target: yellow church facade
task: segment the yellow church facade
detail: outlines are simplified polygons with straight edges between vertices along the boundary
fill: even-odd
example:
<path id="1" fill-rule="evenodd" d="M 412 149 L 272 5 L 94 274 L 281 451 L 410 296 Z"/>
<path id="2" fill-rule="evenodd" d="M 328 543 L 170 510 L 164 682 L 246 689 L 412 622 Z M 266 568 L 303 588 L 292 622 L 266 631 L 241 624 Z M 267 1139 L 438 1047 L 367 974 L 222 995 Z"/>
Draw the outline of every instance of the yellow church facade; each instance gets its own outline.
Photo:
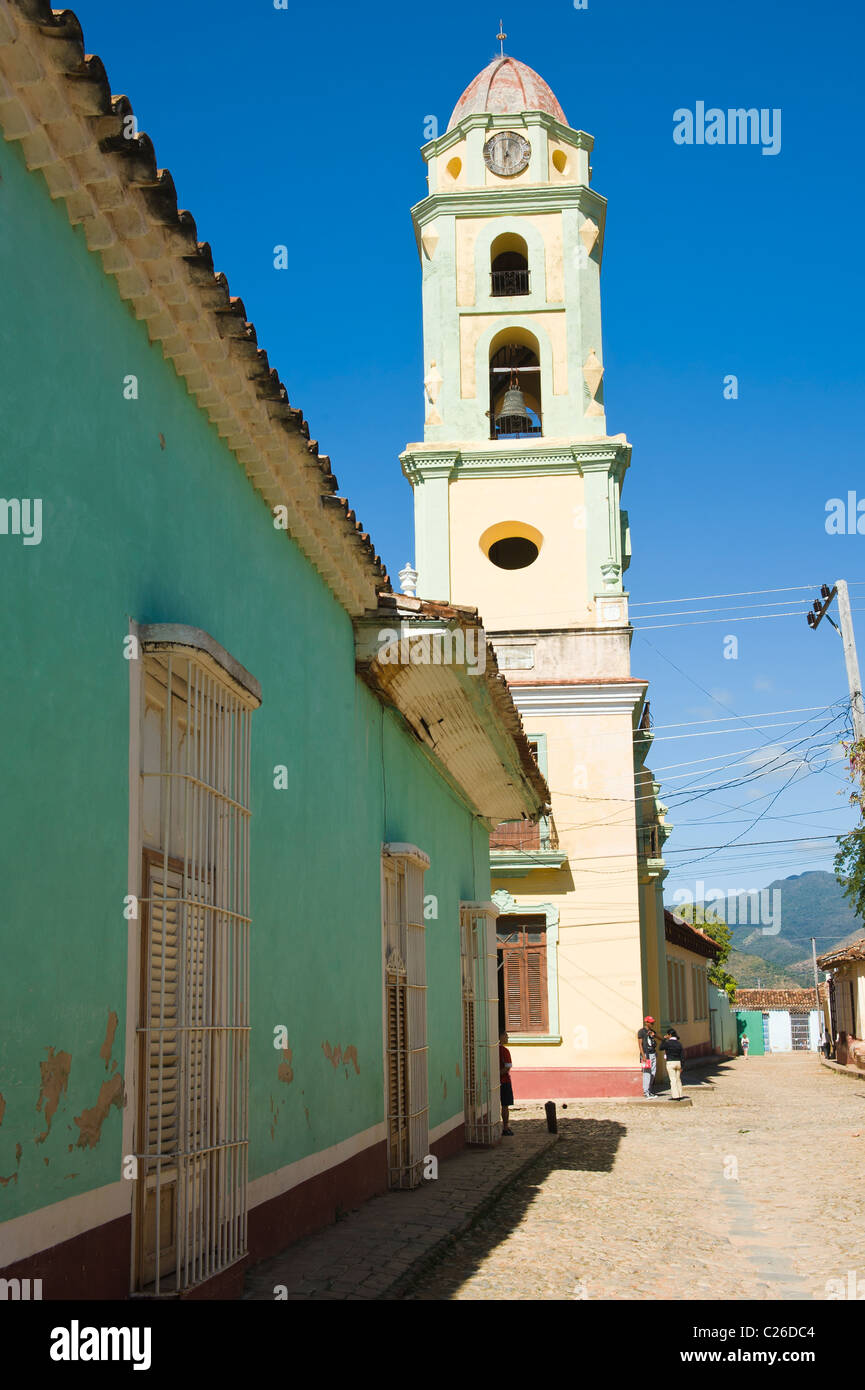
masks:
<path id="1" fill-rule="evenodd" d="M 636 1034 L 646 1013 L 667 1021 L 662 844 L 668 830 L 645 759 L 651 742 L 645 682 L 631 673 L 626 571 L 630 556 L 628 519 L 620 500 L 632 449 L 624 434 L 609 434 L 605 410 L 600 284 L 606 202 L 591 186 L 592 137 L 570 126 L 553 92 L 532 69 L 503 54 L 480 73 L 461 96 L 445 133 L 425 146 L 429 193 L 412 211 L 423 272 L 425 425 L 423 441 L 408 444 L 400 460 L 414 491 L 417 594 L 477 608 L 551 793 L 549 813 L 539 825 L 509 822 L 493 828 L 491 846 L 501 1023 L 509 1033 L 516 1099 L 641 1094 Z"/>

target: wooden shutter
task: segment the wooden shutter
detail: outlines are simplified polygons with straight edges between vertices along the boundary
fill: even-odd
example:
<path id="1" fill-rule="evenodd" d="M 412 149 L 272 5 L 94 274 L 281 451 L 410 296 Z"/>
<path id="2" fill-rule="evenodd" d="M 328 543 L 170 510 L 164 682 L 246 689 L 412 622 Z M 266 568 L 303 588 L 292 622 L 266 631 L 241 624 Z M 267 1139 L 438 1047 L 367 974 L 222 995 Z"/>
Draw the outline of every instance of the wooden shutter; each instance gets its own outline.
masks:
<path id="1" fill-rule="evenodd" d="M 542 916 L 518 918 L 507 916 L 499 919 L 499 946 L 503 953 L 503 964 L 505 999 L 505 1021 L 508 1032 L 525 1035 L 535 1034 L 544 1035 L 548 1030 L 548 1009 L 546 923 Z M 530 939 L 540 936 L 540 941 Z"/>
<path id="2" fill-rule="evenodd" d="M 141 1016 L 148 1021 L 141 1039 L 142 1110 L 142 1131 L 146 1137 L 146 1153 L 142 1160 L 144 1172 L 140 1187 L 141 1215 L 141 1280 L 146 1285 L 159 1276 L 173 1272 L 176 1264 L 178 1150 L 180 1134 L 180 1069 L 178 1019 L 180 982 L 178 953 L 180 873 L 170 868 L 166 883 L 163 860 L 146 853 L 144 871 L 148 899 L 145 911 L 143 988 L 145 992 Z"/>
<path id="3" fill-rule="evenodd" d="M 526 948 L 526 1009 L 528 1021 L 528 1031 L 546 1031 L 547 1008 L 546 948 Z"/>
<path id="4" fill-rule="evenodd" d="M 404 976 L 388 973 L 386 985 L 387 1000 L 388 1128 L 389 1166 L 392 1176 L 409 1163 L 409 1130 L 408 1121 L 409 1099 L 407 1055 L 407 988 Z"/>
<path id="5" fill-rule="evenodd" d="M 523 1009 L 524 996 L 522 971 L 523 957 L 521 951 L 509 949 L 504 952 L 503 970 L 505 985 L 505 1004 L 506 1026 L 508 1032 L 521 1033 L 525 1032 L 525 1023 Z"/>
<path id="6" fill-rule="evenodd" d="M 478 1085 L 477 1076 L 477 1043 L 475 1021 L 475 1002 L 473 998 L 463 996 L 463 1005 L 464 1076 L 463 1080 L 465 1096 L 469 1098 L 472 1106 L 476 1105 Z"/>

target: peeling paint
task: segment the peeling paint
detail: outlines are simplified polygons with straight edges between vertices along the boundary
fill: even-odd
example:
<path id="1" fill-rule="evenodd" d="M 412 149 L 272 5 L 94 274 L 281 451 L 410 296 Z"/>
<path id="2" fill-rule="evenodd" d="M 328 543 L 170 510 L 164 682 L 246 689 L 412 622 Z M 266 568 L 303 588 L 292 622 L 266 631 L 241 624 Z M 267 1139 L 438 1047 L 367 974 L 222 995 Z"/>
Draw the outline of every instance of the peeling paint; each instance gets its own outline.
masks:
<path id="1" fill-rule="evenodd" d="M 16 1165 L 20 1165 L 20 1161 L 23 1151 L 21 1143 L 17 1142 L 15 1147 Z"/>
<path id="2" fill-rule="evenodd" d="M 65 1180 L 77 1178 L 78 1174 L 77 1172 L 73 1173 L 69 1173 L 64 1176 Z"/>
<path id="3" fill-rule="evenodd" d="M 1 1092 L 0 1094 L 0 1125 L 2 1125 L 3 1119 L 5 1112 L 6 1106 L 6 1102 Z"/>
<path id="4" fill-rule="evenodd" d="M 290 1084 L 294 1078 L 294 1073 L 291 1065 L 292 1059 L 292 1049 L 283 1047 L 282 1052 L 284 1060 L 278 1067 L 278 1079 L 285 1084 Z"/>
<path id="5" fill-rule="evenodd" d="M 114 1043 L 115 1036 L 118 1024 L 118 1017 L 117 1013 L 113 1011 L 109 1011 L 105 1037 L 99 1053 L 105 1064 L 106 1071 L 108 1070 Z"/>
<path id="6" fill-rule="evenodd" d="M 340 1044 L 334 1049 L 327 1040 L 321 1044 L 327 1059 L 335 1069 L 342 1063 L 346 1068 L 346 1076 L 348 1076 L 348 1064 L 352 1065 L 356 1074 L 361 1074 L 358 1062 L 357 1050 L 354 1045 L 347 1045 L 344 1050 Z"/>
<path id="7" fill-rule="evenodd" d="M 455 1074 L 458 1080 L 461 1075 L 459 1063 L 455 1064 Z"/>
<path id="8" fill-rule="evenodd" d="M 102 1126 L 111 1106 L 122 1109 L 125 1101 L 122 1076 L 118 1074 L 102 1083 L 96 1105 L 83 1111 L 81 1116 L 73 1118 L 80 1131 L 76 1147 L 93 1148 L 100 1142 Z"/>
<path id="9" fill-rule="evenodd" d="M 311 1128 L 310 1117 L 310 1113 L 307 1107 L 304 1107 L 304 1113 L 307 1125 L 307 1126 Z"/>
<path id="10" fill-rule="evenodd" d="M 55 1055 L 54 1046 L 47 1048 L 48 1054 L 47 1060 L 40 1063 L 41 1083 L 39 1096 L 36 1107 L 37 1111 L 43 1110 L 47 1128 L 35 1139 L 35 1143 L 43 1143 L 47 1138 L 51 1128 L 51 1123 L 58 1106 L 61 1094 L 67 1090 L 71 1064 L 71 1054 L 61 1051 Z"/>
<path id="11" fill-rule="evenodd" d="M 0 1183 L 4 1188 L 9 1182 L 13 1181 L 17 1183 L 19 1174 L 17 1171 L 7 1177 L 0 1176 Z"/>

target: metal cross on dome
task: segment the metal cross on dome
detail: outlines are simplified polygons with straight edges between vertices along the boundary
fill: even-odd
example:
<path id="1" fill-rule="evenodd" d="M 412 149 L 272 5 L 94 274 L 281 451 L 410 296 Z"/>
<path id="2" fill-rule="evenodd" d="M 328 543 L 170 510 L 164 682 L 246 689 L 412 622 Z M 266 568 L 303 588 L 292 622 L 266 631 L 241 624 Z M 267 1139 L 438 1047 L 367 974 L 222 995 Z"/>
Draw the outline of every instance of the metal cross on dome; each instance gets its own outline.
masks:
<path id="1" fill-rule="evenodd" d="M 507 37 L 507 35 L 504 31 L 502 18 L 499 22 L 499 32 L 496 36 L 497 40 L 500 42 L 501 56 L 504 57 L 504 51 L 503 47 L 504 41 Z"/>

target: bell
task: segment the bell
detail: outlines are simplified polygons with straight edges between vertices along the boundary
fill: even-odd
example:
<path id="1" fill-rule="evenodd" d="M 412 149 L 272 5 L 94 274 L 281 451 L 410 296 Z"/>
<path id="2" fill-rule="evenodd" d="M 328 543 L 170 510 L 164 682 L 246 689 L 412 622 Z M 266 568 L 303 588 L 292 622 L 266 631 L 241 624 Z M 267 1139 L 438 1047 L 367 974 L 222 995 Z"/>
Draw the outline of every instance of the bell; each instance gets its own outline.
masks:
<path id="1" fill-rule="evenodd" d="M 522 391 L 517 387 L 512 386 L 506 391 L 500 412 L 496 416 L 496 424 L 500 425 L 503 419 L 510 418 L 515 418 L 527 421 L 529 418 Z"/>

